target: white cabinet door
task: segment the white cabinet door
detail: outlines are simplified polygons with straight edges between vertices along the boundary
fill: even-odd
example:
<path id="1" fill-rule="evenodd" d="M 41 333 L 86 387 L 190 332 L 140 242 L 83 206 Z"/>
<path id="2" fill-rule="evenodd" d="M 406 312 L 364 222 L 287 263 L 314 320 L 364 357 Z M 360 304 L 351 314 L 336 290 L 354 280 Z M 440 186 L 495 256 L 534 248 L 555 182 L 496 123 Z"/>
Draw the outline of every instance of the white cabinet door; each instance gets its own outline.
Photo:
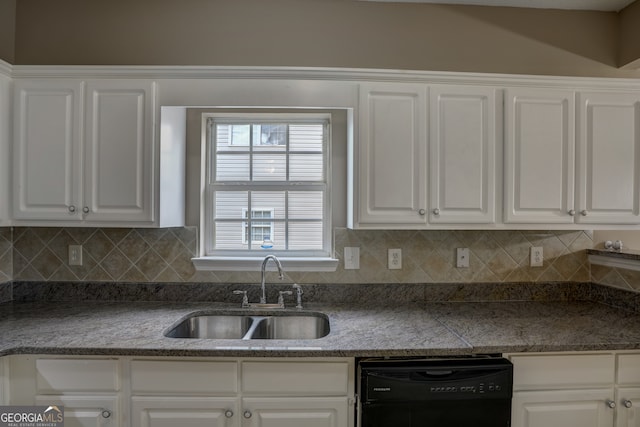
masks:
<path id="1" fill-rule="evenodd" d="M 316 397 L 308 398 L 298 397 L 296 398 L 244 398 L 242 408 L 244 421 L 243 427 L 347 427 L 352 425 L 349 415 L 348 399 L 344 397 Z"/>
<path id="2" fill-rule="evenodd" d="M 81 211 L 79 207 L 81 194 L 81 137 L 80 132 L 82 89 L 82 83 L 78 81 L 56 80 L 48 81 L 16 80 L 14 96 L 14 117 L 13 176 L 13 218 L 18 219 L 32 219 L 66 221 L 79 219 Z"/>
<path id="3" fill-rule="evenodd" d="M 512 427 L 613 427 L 614 409 L 609 408 L 606 403 L 608 399 L 612 399 L 612 391 L 608 389 L 600 389 L 596 390 L 564 390 L 524 392 L 514 392 L 512 406 Z"/>
<path id="4" fill-rule="evenodd" d="M 496 181 L 500 176 L 500 163 L 497 158 L 498 148 L 498 121 L 501 117 L 496 100 L 498 90 L 490 87 L 461 87 L 448 85 L 448 86 L 430 86 L 430 202 L 429 223 L 478 223 L 491 224 L 496 222 Z"/>
<path id="5" fill-rule="evenodd" d="M 189 397 L 167 396 L 163 397 L 157 396 L 153 397 L 133 396 L 132 401 L 131 413 L 132 411 L 131 427 L 239 427 L 241 416 L 238 410 L 237 398 L 207 397 Z"/>
<path id="6" fill-rule="evenodd" d="M 153 220 L 154 183 L 153 153 L 155 106 L 154 83 L 149 81 L 106 80 L 87 82 L 87 112 L 85 146 L 85 183 L 83 212 L 87 221 L 114 221 L 149 222 Z"/>
<path id="7" fill-rule="evenodd" d="M 640 427 L 640 388 L 638 387 L 630 388 L 632 387 L 622 387 L 617 389 L 616 400 L 617 408 L 617 418 L 616 427 Z"/>
<path id="8" fill-rule="evenodd" d="M 634 224 L 640 223 L 640 94 L 612 93 L 580 93 L 578 107 L 578 169 L 577 214 L 576 221 L 581 223 Z"/>
<path id="9" fill-rule="evenodd" d="M 575 172 L 575 138 L 574 134 L 575 112 L 575 95 L 573 91 L 548 89 L 512 88 L 505 92 L 505 166 L 504 223 L 573 223 L 575 212 L 574 202 Z"/>
<path id="10" fill-rule="evenodd" d="M 117 427 L 123 424 L 123 416 L 118 409 L 118 400 L 116 396 L 102 396 L 80 395 L 76 396 L 64 395 L 59 396 L 51 395 L 38 395 L 35 399 L 35 405 L 49 406 L 53 405 L 64 406 L 64 427 Z"/>
<path id="11" fill-rule="evenodd" d="M 11 170 L 10 151 L 10 121 L 11 113 L 10 78 L 0 73 L 0 226 L 10 225 L 11 212 L 10 211 L 10 196 L 11 192 L 10 185 L 11 180 L 10 177 Z"/>
<path id="12" fill-rule="evenodd" d="M 640 427 L 640 387 L 621 387 L 616 390 L 617 417 L 616 427 Z"/>
<path id="13" fill-rule="evenodd" d="M 356 228 L 418 228 L 426 226 L 427 130 L 427 86 L 417 84 L 362 84 L 360 88 L 359 141 L 356 145 L 355 159 L 357 171 L 354 184 L 358 190 L 357 201 L 354 211 Z"/>

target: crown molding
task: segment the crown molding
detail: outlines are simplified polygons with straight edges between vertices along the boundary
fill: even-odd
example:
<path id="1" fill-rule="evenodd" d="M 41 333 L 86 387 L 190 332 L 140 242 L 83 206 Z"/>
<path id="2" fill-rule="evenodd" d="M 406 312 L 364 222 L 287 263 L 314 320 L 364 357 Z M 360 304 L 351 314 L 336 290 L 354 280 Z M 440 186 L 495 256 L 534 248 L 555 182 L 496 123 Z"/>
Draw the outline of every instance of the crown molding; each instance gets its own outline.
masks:
<path id="1" fill-rule="evenodd" d="M 13 78 L 81 78 L 85 79 L 114 78 L 177 79 L 269 79 L 302 80 L 374 81 L 379 82 L 406 82 L 415 83 L 493 85 L 502 87 L 513 86 L 536 86 L 581 89 L 596 89 L 619 90 L 640 89 L 640 79 L 621 78 L 526 75 L 464 72 L 447 72 L 403 70 L 305 67 L 271 67 L 193 66 L 27 66 L 6 64 L 5 68 L 11 69 Z"/>
<path id="2" fill-rule="evenodd" d="M 0 74 L 4 75 L 8 77 L 12 77 L 13 75 L 13 67 L 11 64 L 0 59 Z"/>

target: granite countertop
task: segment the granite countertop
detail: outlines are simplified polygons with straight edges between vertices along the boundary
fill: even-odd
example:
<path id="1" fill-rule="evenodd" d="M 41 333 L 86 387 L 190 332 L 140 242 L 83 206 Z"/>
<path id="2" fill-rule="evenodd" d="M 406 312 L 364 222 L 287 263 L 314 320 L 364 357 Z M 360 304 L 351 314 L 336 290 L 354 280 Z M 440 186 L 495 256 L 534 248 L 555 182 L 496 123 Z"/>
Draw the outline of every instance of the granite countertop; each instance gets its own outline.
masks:
<path id="1" fill-rule="evenodd" d="M 332 332 L 324 338 L 311 340 L 211 340 L 166 338 L 163 333 L 189 313 L 222 310 L 237 310 L 237 304 L 215 303 L 123 302 L 81 302 L 67 303 L 17 302 L 0 304 L 0 355 L 17 354 L 137 355 L 144 356 L 275 356 L 344 356 L 357 357 L 382 356 L 455 355 L 536 351 L 574 351 L 640 349 L 640 314 L 613 308 L 600 303 L 581 301 L 551 302 L 452 302 L 405 304 L 393 307 L 330 305 L 311 305 L 304 311 L 320 311 L 328 315 Z"/>

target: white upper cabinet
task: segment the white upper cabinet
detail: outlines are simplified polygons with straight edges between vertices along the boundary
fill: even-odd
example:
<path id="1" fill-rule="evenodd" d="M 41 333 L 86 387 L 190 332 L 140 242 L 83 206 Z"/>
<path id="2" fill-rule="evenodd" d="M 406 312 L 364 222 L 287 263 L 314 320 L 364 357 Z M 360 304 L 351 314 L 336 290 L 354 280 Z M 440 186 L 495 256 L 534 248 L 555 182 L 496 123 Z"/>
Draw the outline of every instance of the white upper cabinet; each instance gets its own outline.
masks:
<path id="1" fill-rule="evenodd" d="M 45 225 L 139 226 L 139 227 L 161 226 L 156 206 L 158 194 L 157 163 L 159 140 L 155 135 L 157 113 L 155 95 L 155 83 L 148 80 L 111 79 L 82 81 L 74 79 L 18 79 L 15 84 L 13 216 L 16 224 Z M 185 209 L 178 203 L 173 203 L 173 209 Z M 176 176 L 175 181 L 184 182 L 184 177 Z M 175 151 L 181 148 L 170 140 Z M 184 172 L 184 168 L 174 169 L 174 173 Z M 182 225 L 176 219 L 170 226 Z M 183 220 L 183 214 L 174 216 Z"/>
<path id="2" fill-rule="evenodd" d="M 427 86 L 418 84 L 361 84 L 360 89 L 359 118 L 359 136 L 356 144 L 355 157 L 357 171 L 355 175 L 356 201 L 355 208 L 356 228 L 413 228 L 426 226 L 427 162 Z"/>
<path id="3" fill-rule="evenodd" d="M 587 224 L 640 224 L 640 93 L 585 93 L 578 94 L 578 153 L 577 222 Z"/>
<path id="4" fill-rule="evenodd" d="M 575 138 L 574 134 L 575 122 L 575 93 L 569 90 L 526 88 L 512 88 L 505 91 L 505 142 L 504 146 L 505 164 L 504 222 L 509 223 L 559 223 L 570 224 L 574 222 L 575 209 L 574 204 L 575 172 Z"/>
<path id="5" fill-rule="evenodd" d="M 10 225 L 11 214 L 10 209 L 10 181 L 10 167 L 11 163 L 10 156 L 10 142 L 11 134 L 10 130 L 11 110 L 11 105 L 10 78 L 2 74 L 0 69 L 0 226 Z"/>
<path id="6" fill-rule="evenodd" d="M 498 132 L 500 128 L 501 116 L 499 109 L 503 104 L 496 102 L 500 90 L 489 87 L 439 85 L 430 87 L 430 172 L 429 176 L 430 190 L 429 222 L 435 224 L 445 223 L 492 224 L 496 222 L 496 190 L 501 171 L 498 155 L 500 146 Z"/>
<path id="7" fill-rule="evenodd" d="M 13 219 L 71 221 L 81 219 L 82 207 L 81 193 L 82 187 L 81 152 L 81 109 L 83 90 L 83 82 L 64 80 L 15 80 L 14 104 L 13 193 Z"/>
<path id="8" fill-rule="evenodd" d="M 143 81 L 111 81 L 90 81 L 87 86 L 86 125 L 84 161 L 85 169 L 85 180 L 83 213 L 92 221 L 118 221 L 149 222 L 153 221 L 153 139 L 155 111 L 153 82 Z"/>

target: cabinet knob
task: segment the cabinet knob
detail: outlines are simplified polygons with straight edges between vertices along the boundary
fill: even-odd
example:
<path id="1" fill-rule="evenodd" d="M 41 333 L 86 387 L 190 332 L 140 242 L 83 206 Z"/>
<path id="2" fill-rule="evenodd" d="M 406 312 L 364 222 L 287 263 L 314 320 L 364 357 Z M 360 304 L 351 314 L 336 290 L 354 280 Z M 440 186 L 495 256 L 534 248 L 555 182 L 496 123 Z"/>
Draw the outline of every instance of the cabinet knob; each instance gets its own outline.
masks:
<path id="1" fill-rule="evenodd" d="M 438 208 L 434 208 L 436 209 L 433 209 L 433 214 L 436 215 L 440 215 L 440 210 Z"/>
<path id="2" fill-rule="evenodd" d="M 225 417 L 230 418 L 232 418 L 234 414 L 235 413 L 231 410 L 226 410 L 225 413 Z"/>
<path id="3" fill-rule="evenodd" d="M 110 410 L 106 409 L 103 409 L 101 413 L 101 416 L 104 418 L 110 418 L 112 414 Z"/>
<path id="4" fill-rule="evenodd" d="M 588 211 L 587 210 L 583 210 L 580 212 L 582 216 L 586 216 L 588 215 Z"/>
<path id="5" fill-rule="evenodd" d="M 627 399 L 623 399 L 622 404 L 627 408 L 631 408 L 633 405 L 632 401 L 631 401 Z"/>
<path id="6" fill-rule="evenodd" d="M 248 419 L 252 417 L 252 413 L 250 411 L 246 410 L 243 414 L 244 418 Z"/>
<path id="7" fill-rule="evenodd" d="M 72 205 L 68 207 L 68 211 L 71 213 L 74 213 L 76 211 L 76 207 L 73 205 Z"/>
<path id="8" fill-rule="evenodd" d="M 608 407 L 612 409 L 614 409 L 616 407 L 616 403 L 615 402 L 611 400 L 608 400 L 605 402 L 607 406 Z"/>
<path id="9" fill-rule="evenodd" d="M 426 213 L 425 209 L 421 209 L 417 212 L 421 215 L 425 215 Z"/>
<path id="10" fill-rule="evenodd" d="M 90 212 L 90 210 L 86 205 L 84 208 L 83 206 L 82 212 L 86 214 Z"/>
<path id="11" fill-rule="evenodd" d="M 568 211 L 568 214 L 571 216 L 575 216 L 576 212 L 574 209 L 572 209 Z"/>

